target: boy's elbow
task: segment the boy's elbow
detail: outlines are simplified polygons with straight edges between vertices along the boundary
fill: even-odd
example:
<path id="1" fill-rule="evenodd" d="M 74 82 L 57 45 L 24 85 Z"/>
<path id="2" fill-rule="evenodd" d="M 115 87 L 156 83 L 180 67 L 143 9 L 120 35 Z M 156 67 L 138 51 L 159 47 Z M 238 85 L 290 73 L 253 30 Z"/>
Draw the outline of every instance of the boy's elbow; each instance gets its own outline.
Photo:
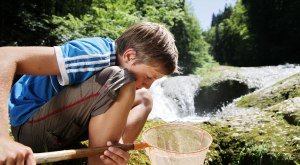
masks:
<path id="1" fill-rule="evenodd" d="M 7 60 L 11 59 L 11 57 L 8 53 L 7 51 L 7 47 L 0 47 L 0 61 L 1 63 L 5 61 L 9 61 Z"/>
<path id="2" fill-rule="evenodd" d="M 18 62 L 18 58 L 16 58 L 15 54 L 14 56 L 12 49 L 13 51 L 13 47 L 0 47 L 0 64 L 1 66 L 5 66 L 6 68 L 11 69 L 13 66 L 13 68 L 17 68 Z"/>
<path id="3" fill-rule="evenodd" d="M 0 47 L 0 64 L 1 68 L 6 68 L 4 69 L 9 70 L 13 69 L 16 70 L 17 64 L 17 59 L 15 59 L 11 54 L 10 55 L 8 49 L 10 48 L 6 47 Z"/>
<path id="4" fill-rule="evenodd" d="M 120 93 L 121 97 L 127 98 L 128 100 L 129 101 L 133 103 L 135 96 L 135 81 L 131 82 L 130 82 L 125 85 L 122 88 L 121 86 Z"/>

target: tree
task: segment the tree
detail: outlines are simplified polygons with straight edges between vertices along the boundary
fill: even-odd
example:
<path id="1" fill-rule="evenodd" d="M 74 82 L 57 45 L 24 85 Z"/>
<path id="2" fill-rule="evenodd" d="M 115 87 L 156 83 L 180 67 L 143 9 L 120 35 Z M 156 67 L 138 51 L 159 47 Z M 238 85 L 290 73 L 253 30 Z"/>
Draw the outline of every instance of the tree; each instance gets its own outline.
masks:
<path id="1" fill-rule="evenodd" d="M 247 12 L 245 8 L 239 0 L 236 5 L 232 8 L 233 7 L 225 7 L 224 12 L 220 13 L 213 17 L 212 27 L 207 34 L 208 40 L 212 46 L 210 51 L 213 55 L 215 59 L 222 64 L 228 65 L 245 66 L 253 65 L 257 61 L 255 49 L 255 45 L 253 41 L 252 37 L 248 29 L 248 18 L 246 12 Z"/>
<path id="2" fill-rule="evenodd" d="M 66 17 L 54 17 L 53 22 L 58 27 L 52 30 L 51 34 L 55 36 L 57 43 L 62 43 L 66 41 L 80 37 L 85 37 L 98 36 L 116 38 L 127 28 L 138 21 L 144 20 L 163 23 L 169 28 L 174 35 L 178 49 L 180 54 L 179 59 L 179 64 L 183 69 L 183 73 L 188 74 L 194 72 L 196 67 L 201 67 L 204 63 L 213 61 L 212 60 L 208 53 L 208 45 L 203 37 L 203 32 L 200 28 L 199 24 L 194 16 L 189 12 L 184 0 L 132 0 L 126 1 L 118 0 L 103 0 L 101 1 L 94 1 L 92 11 L 88 14 L 77 17 L 70 15 Z M 57 36 L 57 34 L 64 34 L 61 36 Z"/>
<path id="3" fill-rule="evenodd" d="M 300 47 L 298 46 L 298 42 L 300 35 L 300 1 L 290 0 L 242 0 L 243 4 L 246 6 L 247 12 L 249 19 L 249 29 L 250 33 L 254 36 L 254 39 L 257 45 L 258 55 L 261 59 L 261 65 L 269 64 L 274 65 L 285 63 L 287 62 L 292 63 L 300 63 Z"/>
<path id="4" fill-rule="evenodd" d="M 91 4 L 91 0 L 71 0 L 73 1 L 65 0 L 49 0 L 45 1 L 33 0 L 12 0 L 8 1 L 1 1 L 0 4 L 0 24 L 1 29 L 0 38 L 1 38 L 0 43 L 1 46 L 8 45 L 54 45 L 53 39 L 49 34 L 51 29 L 54 27 L 51 21 L 52 15 L 63 16 L 71 13 L 78 16 L 86 12 Z"/>
<path id="5" fill-rule="evenodd" d="M 1 45 L 46 45 L 48 46 L 60 44 L 76 38 L 100 36 L 101 37 L 108 37 L 115 39 L 130 26 L 142 20 L 162 23 L 173 32 L 180 53 L 179 62 L 184 74 L 193 73 L 196 67 L 201 67 L 207 62 L 211 62 L 212 58 L 208 54 L 208 45 L 204 39 L 203 32 L 194 16 L 190 12 L 186 4 L 185 0 L 50 0 L 46 1 L 30 0 L 14 0 L 10 1 L 1 1 L 1 9 L 3 9 L 1 20 Z M 13 21 L 10 20 L 10 16 L 13 16 Z"/>

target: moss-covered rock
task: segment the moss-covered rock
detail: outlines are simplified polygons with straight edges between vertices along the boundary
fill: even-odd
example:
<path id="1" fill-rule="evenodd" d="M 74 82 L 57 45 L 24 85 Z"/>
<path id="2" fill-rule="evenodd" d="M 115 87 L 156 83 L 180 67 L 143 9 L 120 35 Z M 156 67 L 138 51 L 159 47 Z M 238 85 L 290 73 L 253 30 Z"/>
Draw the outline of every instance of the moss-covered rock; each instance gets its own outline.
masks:
<path id="1" fill-rule="evenodd" d="M 251 107 L 266 108 L 272 106 L 288 99 L 300 96 L 300 74 L 295 74 L 295 75 L 280 81 L 277 83 L 267 88 L 265 88 L 261 90 L 256 91 L 253 93 L 240 99 L 236 104 L 241 107 Z"/>
<path id="2" fill-rule="evenodd" d="M 295 125 L 300 126 L 300 97 L 294 97 L 296 98 L 291 98 L 279 103 L 264 109 L 266 111 L 271 111 L 279 115 L 280 114 L 282 114 L 284 119 L 290 124 L 291 124 Z"/>
<path id="3" fill-rule="evenodd" d="M 217 149 L 220 154 L 213 154 L 221 157 L 209 155 L 208 156 L 211 160 L 209 164 L 219 163 L 221 158 L 222 164 L 300 164 L 300 129 L 299 125 L 300 101 L 299 95 L 300 83 L 300 74 L 296 74 L 273 85 L 267 88 L 262 89 L 243 97 L 235 102 L 235 106 L 244 107 L 235 109 L 241 113 L 226 116 L 226 112 L 223 113 L 225 116 L 215 121 L 211 126 L 206 125 L 206 129 L 210 131 L 214 137 L 214 142 L 218 144 L 218 148 L 211 147 L 212 150 Z"/>

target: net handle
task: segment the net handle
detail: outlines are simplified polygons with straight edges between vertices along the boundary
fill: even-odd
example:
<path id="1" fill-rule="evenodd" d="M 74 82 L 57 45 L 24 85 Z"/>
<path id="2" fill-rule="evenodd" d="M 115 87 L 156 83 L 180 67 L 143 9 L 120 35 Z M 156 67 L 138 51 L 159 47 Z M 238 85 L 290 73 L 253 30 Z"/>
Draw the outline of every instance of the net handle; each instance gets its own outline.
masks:
<path id="1" fill-rule="evenodd" d="M 47 163 L 60 161 L 65 160 L 75 159 L 80 158 L 91 156 L 103 153 L 106 149 L 107 150 L 110 146 L 106 146 L 104 147 L 87 148 L 81 149 L 74 149 L 57 151 L 40 153 L 34 153 L 34 157 L 37 164 Z M 133 144 L 132 143 L 124 144 L 119 144 L 113 145 L 110 147 L 116 147 L 121 149 L 125 151 L 132 150 L 136 150 L 143 149 L 151 146 L 147 143 L 143 142 L 139 143 Z"/>

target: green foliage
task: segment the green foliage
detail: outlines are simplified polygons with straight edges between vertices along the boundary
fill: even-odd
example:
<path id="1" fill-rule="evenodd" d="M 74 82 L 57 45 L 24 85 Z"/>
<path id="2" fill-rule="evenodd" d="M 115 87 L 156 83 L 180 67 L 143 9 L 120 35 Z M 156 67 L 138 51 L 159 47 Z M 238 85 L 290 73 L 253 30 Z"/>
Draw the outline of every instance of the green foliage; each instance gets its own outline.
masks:
<path id="1" fill-rule="evenodd" d="M 130 26 L 143 20 L 162 23 L 173 33 L 180 53 L 179 62 L 185 74 L 193 73 L 197 67 L 201 67 L 212 61 L 212 57 L 208 54 L 209 44 L 204 40 L 203 33 L 196 18 L 192 15 L 187 6 L 185 0 L 83 0 L 51 0 L 45 1 L 14 0 L 1 2 L 0 7 L 7 15 L 0 17 L 3 27 L 1 35 L 0 45 L 44 45 L 51 46 L 63 43 L 77 38 L 98 36 L 101 37 L 108 37 L 115 39 Z"/>
<path id="2" fill-rule="evenodd" d="M 212 44 L 212 48 L 210 51 L 213 55 L 216 60 L 222 64 L 232 65 L 236 65 L 240 66 L 243 65 L 247 65 L 255 63 L 257 59 L 252 55 L 255 54 L 255 50 L 253 46 L 254 45 L 252 37 L 248 29 L 248 18 L 246 14 L 247 11 L 239 0 L 236 5 L 232 8 L 230 7 L 226 7 L 224 12 L 219 14 L 213 18 L 212 24 L 213 26 L 206 35 L 208 42 Z"/>
<path id="3" fill-rule="evenodd" d="M 300 1 L 284 0 L 239 0 L 234 7 L 225 7 L 223 12 L 213 16 L 212 23 L 212 27 L 206 34 L 206 40 L 212 45 L 210 52 L 218 62 L 225 65 L 246 66 L 269 65 L 276 65 L 286 63 L 300 63 L 299 53 L 300 51 L 296 43 L 300 35 L 300 24 L 299 20 L 300 10 Z"/>
<path id="4" fill-rule="evenodd" d="M 260 58 L 260 64 L 277 64 L 289 62 L 290 63 L 299 63 L 300 61 L 299 54 L 300 56 L 300 48 L 297 44 L 300 36 L 300 1 L 290 0 L 242 0 L 247 10 L 247 14 L 249 18 L 249 30 L 253 36 L 256 44 L 256 48 L 259 52 L 255 55 Z"/>
<path id="5" fill-rule="evenodd" d="M 170 0 L 149 0 L 139 1 L 131 0 L 127 1 L 123 0 L 104 0 L 100 1 L 94 1 L 91 10 L 88 14 L 84 14 L 79 17 L 76 17 L 70 14 L 65 17 L 54 16 L 52 21 L 57 27 L 51 31 L 52 37 L 57 39 L 55 43 L 62 43 L 76 38 L 97 36 L 108 37 L 115 39 L 130 26 L 142 20 L 164 23 L 168 29 L 169 28 L 174 35 L 176 40 L 176 43 L 180 53 L 179 64 L 183 69 L 183 73 L 187 74 L 195 71 L 196 67 L 200 67 L 205 65 L 205 63 L 212 62 L 212 57 L 208 54 L 209 44 L 204 40 L 203 33 L 196 18 L 188 11 L 185 1 L 181 0 L 172 1 Z"/>
<path id="6" fill-rule="evenodd" d="M 231 6 L 225 6 L 225 8 L 223 12 L 216 15 L 214 13 L 212 17 L 212 21 L 211 25 L 212 27 L 216 26 L 222 22 L 223 20 L 227 19 L 232 15 L 233 9 Z"/>
<path id="7" fill-rule="evenodd" d="M 12 0 L 8 1 L 1 1 L 0 4 L 1 17 L 0 18 L 1 25 L 0 42 L 0 46 L 13 45 L 54 45 L 54 39 L 50 34 L 50 29 L 54 28 L 51 19 L 52 15 L 63 16 L 71 13 L 76 16 L 86 12 L 88 8 L 91 4 L 91 0 L 77 1 L 79 0 L 49 0 L 45 1 L 29 0 Z"/>
<path id="8" fill-rule="evenodd" d="M 255 164 L 259 165 L 268 164 L 276 165 L 287 164 L 293 165 L 294 163 L 295 162 L 291 161 L 291 154 L 285 153 L 287 154 L 280 153 L 271 155 L 270 150 L 272 150 L 272 146 L 270 144 L 266 143 L 265 144 L 257 145 L 250 145 L 244 148 L 240 156 L 241 156 L 240 160 L 241 164 L 247 163 L 248 164 Z"/>
<path id="9" fill-rule="evenodd" d="M 179 57 L 179 64 L 182 68 L 182 73 L 187 74 L 194 73 L 198 67 L 202 67 L 208 63 L 212 63 L 213 59 L 208 52 L 209 48 L 209 44 L 205 41 L 204 36 L 204 31 L 200 28 L 199 23 L 195 17 L 190 12 L 184 3 L 182 7 L 184 13 L 184 17 L 180 18 L 176 17 L 175 25 L 171 28 L 171 32 L 175 35 L 175 37 L 179 51 L 180 56 Z"/>
<path id="10" fill-rule="evenodd" d="M 130 5 L 131 1 L 115 1 L 106 0 L 102 1 L 94 1 L 89 13 L 81 15 L 80 17 L 76 17 L 69 13 L 66 17 L 53 16 L 52 23 L 56 25 L 56 28 L 52 29 L 51 34 L 57 38 L 56 43 L 62 43 L 76 38 L 87 37 L 99 36 L 104 37 L 116 38 L 128 27 L 137 22 L 141 20 L 138 12 L 135 12 L 135 7 Z"/>
<path id="11" fill-rule="evenodd" d="M 114 38 L 115 39 L 124 31 L 130 26 L 142 20 L 145 20 L 155 22 L 160 22 L 165 24 L 170 28 L 174 23 L 173 19 L 178 16 L 182 15 L 178 6 L 177 2 L 164 0 L 158 1 L 144 1 L 144 4 L 142 1 L 128 0 L 130 1 L 118 0 L 103 0 L 101 1 L 93 1 L 93 3 L 89 13 L 88 14 L 84 14 L 79 17 L 75 17 L 70 14 L 66 17 L 60 17 L 54 16 L 52 21 L 58 27 L 52 30 L 51 34 L 58 38 L 57 42 L 60 43 L 73 39 L 80 37 L 88 37 L 97 36 Z M 63 36 L 59 36 L 59 34 L 63 34 Z"/>
<path id="12" fill-rule="evenodd" d="M 194 58 L 192 61 L 194 65 L 189 68 L 194 72 L 196 67 L 203 67 L 203 65 L 207 63 L 211 63 L 213 61 L 211 56 L 208 53 L 209 48 L 209 44 L 205 41 L 203 35 L 203 31 L 199 28 L 199 24 L 196 18 L 191 15 L 189 16 L 188 16 L 186 22 L 187 20 L 186 26 L 187 24 L 187 33 L 190 41 L 188 47 L 189 45 L 189 49 L 188 54 L 193 58 Z"/>

